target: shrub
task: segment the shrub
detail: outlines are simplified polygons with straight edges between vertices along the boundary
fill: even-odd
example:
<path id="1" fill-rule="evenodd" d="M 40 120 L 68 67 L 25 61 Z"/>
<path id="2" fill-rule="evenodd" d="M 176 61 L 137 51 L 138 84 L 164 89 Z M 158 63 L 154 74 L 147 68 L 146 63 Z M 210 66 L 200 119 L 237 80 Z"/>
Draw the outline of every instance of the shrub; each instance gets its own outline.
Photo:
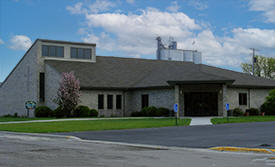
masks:
<path id="1" fill-rule="evenodd" d="M 266 101 L 264 103 L 260 108 L 261 112 L 265 112 L 265 115 L 275 115 L 275 89 L 274 89 L 270 91 L 268 96 L 266 97 Z"/>
<path id="2" fill-rule="evenodd" d="M 14 115 L 14 117 L 18 117 L 18 113 L 16 113 L 18 112 L 14 113 L 13 117 Z"/>
<path id="3" fill-rule="evenodd" d="M 135 111 L 137 112 L 132 112 L 131 115 L 133 117 L 138 117 L 142 116 L 142 113 L 140 112 Z"/>
<path id="4" fill-rule="evenodd" d="M 77 107 L 74 111 L 73 116 L 76 117 L 87 117 L 91 116 L 91 111 L 88 106 L 85 106 L 81 105 Z"/>
<path id="5" fill-rule="evenodd" d="M 153 117 L 166 116 L 170 116 L 171 112 L 169 109 L 163 107 L 157 108 L 153 106 L 149 106 L 151 107 L 145 107 L 139 112 L 132 112 L 131 115 L 133 117 Z"/>
<path id="6" fill-rule="evenodd" d="M 144 107 L 141 111 L 141 115 L 144 116 L 150 116 L 148 117 L 152 116 L 150 117 L 154 116 L 158 116 L 159 115 L 158 110 L 156 107 L 152 106 L 148 107 Z"/>
<path id="7" fill-rule="evenodd" d="M 271 103 L 265 102 L 260 108 L 261 112 L 264 112 L 266 116 L 267 115 L 275 115 L 275 102 Z"/>
<path id="8" fill-rule="evenodd" d="M 168 117 L 170 116 L 171 112 L 169 109 L 163 107 L 159 107 L 161 108 L 158 108 L 159 116 L 163 116 Z"/>
<path id="9" fill-rule="evenodd" d="M 231 109 L 229 109 L 227 113 L 228 113 L 228 116 L 233 116 L 233 110 Z"/>
<path id="10" fill-rule="evenodd" d="M 233 116 L 243 116 L 244 114 L 243 110 L 239 108 L 235 108 L 233 111 Z"/>
<path id="11" fill-rule="evenodd" d="M 52 111 L 49 107 L 45 106 L 40 106 L 36 108 L 35 111 L 35 117 L 49 117 L 49 116 Z"/>
<path id="12" fill-rule="evenodd" d="M 98 115 L 98 111 L 95 109 L 91 109 L 90 112 L 90 116 L 93 117 L 97 117 Z"/>
<path id="13" fill-rule="evenodd" d="M 252 116 L 260 115 L 260 113 L 258 109 L 256 108 L 249 108 L 251 109 L 246 109 L 246 112 L 250 113 L 248 114 Z"/>
<path id="14" fill-rule="evenodd" d="M 70 112 L 65 110 L 66 109 L 62 109 L 61 107 L 59 107 L 55 109 L 53 113 L 53 115 L 57 118 L 69 117 L 70 116 Z"/>

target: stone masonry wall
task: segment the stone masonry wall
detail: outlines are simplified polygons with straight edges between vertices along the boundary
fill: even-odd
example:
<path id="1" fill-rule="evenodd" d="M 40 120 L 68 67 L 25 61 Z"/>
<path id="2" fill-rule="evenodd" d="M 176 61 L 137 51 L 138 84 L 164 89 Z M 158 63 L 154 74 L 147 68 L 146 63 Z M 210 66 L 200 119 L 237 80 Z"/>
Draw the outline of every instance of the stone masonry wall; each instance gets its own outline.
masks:
<path id="1" fill-rule="evenodd" d="M 35 44 L 22 60 L 10 75 L 0 88 L 0 115 L 2 115 L 18 113 L 18 115 L 22 116 L 26 115 L 25 102 L 29 100 L 33 101 L 37 101 L 38 97 L 38 86 L 36 83 L 38 82 L 37 63 L 37 44 Z M 30 112 L 30 116 L 34 116 L 33 112 Z"/>

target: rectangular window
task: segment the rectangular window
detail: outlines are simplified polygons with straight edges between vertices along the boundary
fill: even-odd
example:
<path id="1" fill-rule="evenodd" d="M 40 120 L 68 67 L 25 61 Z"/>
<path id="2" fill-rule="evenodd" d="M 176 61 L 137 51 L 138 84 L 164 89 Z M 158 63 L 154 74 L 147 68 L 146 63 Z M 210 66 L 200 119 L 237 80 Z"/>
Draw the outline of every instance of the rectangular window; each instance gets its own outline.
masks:
<path id="1" fill-rule="evenodd" d="M 82 59 L 91 59 L 91 49 L 85 48 L 77 48 L 71 47 L 71 58 Z"/>
<path id="2" fill-rule="evenodd" d="M 42 45 L 42 56 L 47 57 L 64 57 L 64 47 L 56 46 L 54 46 Z"/>
<path id="3" fill-rule="evenodd" d="M 44 102 L 45 100 L 45 74 L 44 73 L 40 73 L 39 78 L 39 82 L 40 84 L 39 89 L 40 87 L 39 92 L 39 96 L 40 102 Z"/>
<path id="4" fill-rule="evenodd" d="M 141 97 L 141 106 L 142 108 L 150 106 L 149 105 L 149 95 L 147 94 L 143 94 Z"/>
<path id="5" fill-rule="evenodd" d="M 239 93 L 239 105 L 247 105 L 247 93 Z"/>
<path id="6" fill-rule="evenodd" d="M 122 95 L 116 95 L 116 109 L 121 109 L 122 107 Z"/>
<path id="7" fill-rule="evenodd" d="M 103 94 L 99 94 L 98 97 L 98 109 L 104 109 L 104 95 Z"/>
<path id="8" fill-rule="evenodd" d="M 113 95 L 107 95 L 107 109 L 113 109 Z"/>

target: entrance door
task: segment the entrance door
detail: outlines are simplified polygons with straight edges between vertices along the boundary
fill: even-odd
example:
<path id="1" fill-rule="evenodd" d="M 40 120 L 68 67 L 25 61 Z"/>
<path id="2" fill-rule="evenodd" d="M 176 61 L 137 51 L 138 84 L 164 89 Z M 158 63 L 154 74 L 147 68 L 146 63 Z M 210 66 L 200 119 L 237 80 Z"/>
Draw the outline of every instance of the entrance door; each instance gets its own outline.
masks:
<path id="1" fill-rule="evenodd" d="M 217 116 L 218 114 L 218 96 L 216 92 L 206 92 L 202 93 L 198 92 L 191 92 L 187 93 L 184 93 L 184 102 L 185 108 L 184 106 L 185 112 L 184 116 Z"/>

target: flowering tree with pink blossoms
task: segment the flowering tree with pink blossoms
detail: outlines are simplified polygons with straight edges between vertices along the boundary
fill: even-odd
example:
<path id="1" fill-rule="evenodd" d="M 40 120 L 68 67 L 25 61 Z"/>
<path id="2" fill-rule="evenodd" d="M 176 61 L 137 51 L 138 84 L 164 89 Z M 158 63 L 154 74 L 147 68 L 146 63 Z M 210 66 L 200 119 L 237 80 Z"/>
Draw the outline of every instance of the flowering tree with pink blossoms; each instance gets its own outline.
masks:
<path id="1" fill-rule="evenodd" d="M 54 101 L 58 104 L 61 110 L 65 112 L 64 115 L 65 116 L 70 116 L 80 101 L 79 99 L 80 95 L 80 84 L 79 80 L 75 77 L 74 72 L 65 72 L 63 73 L 62 74 L 62 78 L 60 84 L 60 86 L 57 92 L 57 97 Z"/>

